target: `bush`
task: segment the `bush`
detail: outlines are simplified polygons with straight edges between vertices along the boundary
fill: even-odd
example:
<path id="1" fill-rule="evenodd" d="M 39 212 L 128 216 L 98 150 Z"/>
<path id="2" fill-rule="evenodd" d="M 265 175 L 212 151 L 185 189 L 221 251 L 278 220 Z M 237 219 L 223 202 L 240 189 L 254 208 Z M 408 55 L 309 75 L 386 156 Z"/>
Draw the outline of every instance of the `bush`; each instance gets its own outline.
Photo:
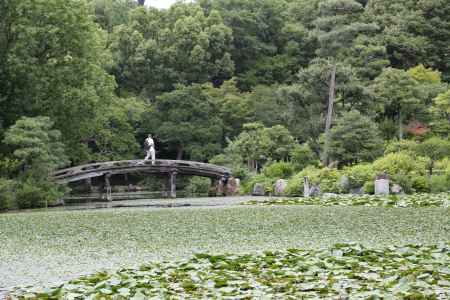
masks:
<path id="1" fill-rule="evenodd" d="M 404 193 L 410 194 L 414 192 L 414 190 L 412 185 L 412 181 L 410 177 L 410 176 L 403 174 L 396 174 L 390 177 L 391 180 L 390 183 L 391 187 L 393 184 L 397 184 L 401 186 L 402 188 Z"/>
<path id="2" fill-rule="evenodd" d="M 7 180 L 2 178 L 0 178 L 0 211 L 15 208 L 15 203 L 14 190 L 15 182 L 11 180 Z"/>
<path id="3" fill-rule="evenodd" d="M 185 189 L 188 195 L 192 196 L 195 195 L 207 195 L 211 186 L 211 181 L 210 179 L 205 177 L 194 176 L 189 179 L 187 186 L 186 185 Z"/>
<path id="4" fill-rule="evenodd" d="M 227 167 L 232 170 L 232 176 L 239 179 L 244 180 L 251 175 L 250 174 L 249 170 L 242 162 L 243 158 L 239 155 L 229 150 L 231 149 L 226 149 L 224 154 L 220 154 L 215 156 L 209 160 L 209 163 Z"/>
<path id="5" fill-rule="evenodd" d="M 390 142 L 386 145 L 384 154 L 386 155 L 392 153 L 403 152 L 407 153 L 412 156 L 415 155 L 416 148 L 418 144 L 415 141 L 409 140 L 404 139 L 399 141 L 397 140 Z"/>
<path id="6" fill-rule="evenodd" d="M 376 172 L 379 173 L 386 171 L 390 177 L 393 185 L 395 183 L 400 185 L 405 193 L 424 192 L 428 192 L 430 188 L 426 177 L 427 169 L 431 159 L 418 156 L 412 156 L 408 153 L 403 151 L 404 152 L 391 153 L 379 159 L 373 163 L 373 167 Z"/>
<path id="7" fill-rule="evenodd" d="M 364 186 L 366 182 L 372 182 L 374 179 L 376 174 L 371 164 L 357 164 L 359 165 L 355 165 L 348 167 L 344 168 L 343 173 L 343 174 L 349 178 L 350 189 L 351 188 L 357 188 L 362 187 Z"/>
<path id="8" fill-rule="evenodd" d="M 36 208 L 45 207 L 54 203 L 58 199 L 64 195 L 65 187 L 56 184 L 51 182 L 46 181 L 36 182 L 32 180 L 25 180 L 19 184 L 17 189 L 16 196 L 17 207 L 22 209 L 29 208 Z"/>
<path id="9" fill-rule="evenodd" d="M 251 177 L 243 183 L 243 188 L 244 192 L 248 194 L 252 192 L 253 188 L 256 183 L 259 183 L 263 185 L 266 193 L 267 194 L 273 193 L 273 190 L 275 182 L 278 178 L 270 178 L 266 176 L 263 174 L 258 174 Z"/>
<path id="10" fill-rule="evenodd" d="M 374 194 L 375 190 L 375 186 L 374 181 L 368 181 L 364 183 L 363 187 L 364 193 L 370 194 Z"/>
<path id="11" fill-rule="evenodd" d="M 450 182 L 450 159 L 448 158 L 446 158 L 436 162 L 435 166 L 437 170 L 435 173 L 438 174 L 447 176 L 447 180 L 449 180 Z"/>
<path id="12" fill-rule="evenodd" d="M 390 153 L 383 157 L 376 160 L 373 164 L 373 169 L 379 173 L 385 171 L 391 176 L 398 174 L 405 174 L 403 175 L 414 174 L 425 175 L 427 170 L 429 159 L 422 157 L 413 157 L 405 152 L 399 152 L 397 153 Z"/>
<path id="13" fill-rule="evenodd" d="M 300 171 L 306 167 L 309 166 L 319 166 L 319 161 L 317 155 L 315 154 L 307 143 L 301 145 L 297 145 L 290 151 L 291 161 L 296 171 Z"/>
<path id="14" fill-rule="evenodd" d="M 311 185 L 319 185 L 321 192 L 338 193 L 342 192 L 341 188 L 339 185 L 339 179 L 341 175 L 337 169 L 326 168 L 319 169 L 311 166 L 306 168 L 300 172 L 290 179 L 286 188 L 286 195 L 294 196 L 299 195 L 303 195 L 303 187 L 304 177 L 308 177 Z"/>
<path id="15" fill-rule="evenodd" d="M 449 191 L 450 189 L 450 182 L 449 178 L 445 175 L 434 175 L 429 177 L 429 184 L 430 192 L 434 193 L 445 192 Z"/>
<path id="16" fill-rule="evenodd" d="M 290 177 L 291 177 L 294 172 L 294 167 L 291 163 L 287 162 L 274 162 L 264 167 L 263 172 L 264 175 L 269 178 L 280 179 L 286 179 Z"/>
<path id="17" fill-rule="evenodd" d="M 285 190 L 285 195 L 288 196 L 302 196 L 303 194 L 303 190 L 304 176 L 303 172 L 300 172 L 295 175 L 289 179 L 287 186 Z"/>
<path id="18" fill-rule="evenodd" d="M 412 177 L 411 175 L 411 184 L 414 191 L 414 192 L 419 193 L 426 193 L 430 192 L 429 180 L 428 180 L 426 176 L 417 176 L 413 175 Z"/>

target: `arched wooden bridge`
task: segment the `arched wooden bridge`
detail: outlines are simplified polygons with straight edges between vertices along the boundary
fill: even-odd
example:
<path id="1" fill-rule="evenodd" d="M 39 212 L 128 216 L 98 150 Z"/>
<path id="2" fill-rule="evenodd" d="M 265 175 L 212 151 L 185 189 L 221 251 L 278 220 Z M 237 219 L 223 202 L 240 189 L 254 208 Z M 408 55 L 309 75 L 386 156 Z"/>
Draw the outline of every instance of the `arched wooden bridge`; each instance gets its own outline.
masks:
<path id="1" fill-rule="evenodd" d="M 113 175 L 122 174 L 137 173 L 141 172 L 146 173 L 167 175 L 170 179 L 170 193 L 171 197 L 176 197 L 176 174 L 208 177 L 221 182 L 226 182 L 231 175 L 231 170 L 225 167 L 204 163 L 190 161 L 176 160 L 156 160 L 153 164 L 151 160 L 146 161 L 140 160 L 128 160 L 126 161 L 114 161 L 94 163 L 59 170 L 53 173 L 53 179 L 57 182 L 62 184 L 67 183 L 81 181 L 103 176 L 105 179 L 105 185 L 107 190 L 107 194 L 110 194 L 111 188 L 109 178 Z"/>

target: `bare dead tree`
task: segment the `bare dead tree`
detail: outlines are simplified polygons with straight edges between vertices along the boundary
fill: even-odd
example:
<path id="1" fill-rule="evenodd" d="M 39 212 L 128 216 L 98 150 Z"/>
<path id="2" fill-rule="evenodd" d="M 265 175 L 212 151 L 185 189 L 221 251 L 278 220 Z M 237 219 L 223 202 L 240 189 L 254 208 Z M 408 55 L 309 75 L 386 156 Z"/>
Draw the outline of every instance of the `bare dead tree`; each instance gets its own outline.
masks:
<path id="1" fill-rule="evenodd" d="M 323 159 L 324 165 L 328 165 L 329 161 L 329 157 L 330 137 L 330 131 L 332 120 L 333 111 L 333 107 L 335 99 L 335 89 L 336 81 L 335 83 L 336 71 L 336 64 L 333 64 L 333 65 L 330 78 L 329 91 L 328 107 L 326 119 L 325 130 L 325 141 L 324 146 Z"/>

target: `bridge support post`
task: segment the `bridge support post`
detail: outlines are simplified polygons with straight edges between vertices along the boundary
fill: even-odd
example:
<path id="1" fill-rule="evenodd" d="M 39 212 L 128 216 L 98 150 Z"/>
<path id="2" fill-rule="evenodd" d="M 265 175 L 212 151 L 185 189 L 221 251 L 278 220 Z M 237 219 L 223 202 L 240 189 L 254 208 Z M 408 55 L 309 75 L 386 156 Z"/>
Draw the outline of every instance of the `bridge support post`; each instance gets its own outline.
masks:
<path id="1" fill-rule="evenodd" d="M 172 198 L 176 198 L 176 179 L 177 171 L 171 171 L 170 174 L 170 197 Z"/>
<path id="2" fill-rule="evenodd" d="M 88 178 L 86 179 L 85 180 L 85 186 L 88 192 L 91 193 L 92 193 L 93 189 L 92 182 L 92 178 Z"/>
<path id="3" fill-rule="evenodd" d="M 105 178 L 106 197 L 106 198 L 108 201 L 112 201 L 112 193 L 110 181 L 111 174 L 105 174 L 104 178 Z"/>
<path id="4" fill-rule="evenodd" d="M 227 191 L 228 175 L 224 175 L 226 176 L 223 176 L 219 179 L 214 179 L 212 182 L 212 188 L 210 189 L 214 190 L 215 197 L 216 196 L 225 196 L 227 195 Z"/>

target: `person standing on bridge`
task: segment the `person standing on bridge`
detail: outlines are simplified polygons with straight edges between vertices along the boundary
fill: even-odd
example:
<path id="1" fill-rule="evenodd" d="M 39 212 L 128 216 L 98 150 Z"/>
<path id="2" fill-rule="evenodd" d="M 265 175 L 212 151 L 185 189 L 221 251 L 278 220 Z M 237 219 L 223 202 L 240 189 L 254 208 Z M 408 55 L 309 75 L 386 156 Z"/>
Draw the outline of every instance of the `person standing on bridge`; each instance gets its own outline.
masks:
<path id="1" fill-rule="evenodd" d="M 144 143 L 144 147 L 146 152 L 146 156 L 144 160 L 145 161 L 146 161 L 151 157 L 152 162 L 152 166 L 155 162 L 155 148 L 154 141 L 151 134 L 150 133 L 146 139 L 145 139 Z"/>

